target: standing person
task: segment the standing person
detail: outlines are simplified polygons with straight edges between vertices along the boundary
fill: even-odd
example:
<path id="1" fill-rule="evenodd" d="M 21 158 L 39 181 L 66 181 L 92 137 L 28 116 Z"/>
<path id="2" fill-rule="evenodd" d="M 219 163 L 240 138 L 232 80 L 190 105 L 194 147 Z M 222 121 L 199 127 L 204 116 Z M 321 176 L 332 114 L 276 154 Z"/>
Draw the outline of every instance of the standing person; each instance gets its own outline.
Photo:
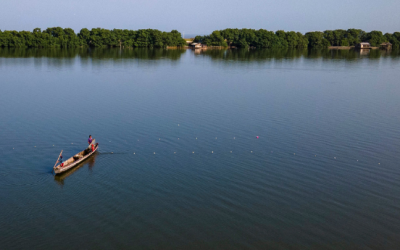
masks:
<path id="1" fill-rule="evenodd" d="M 89 135 L 88 144 L 90 145 L 91 144 L 93 140 L 91 135 Z"/>

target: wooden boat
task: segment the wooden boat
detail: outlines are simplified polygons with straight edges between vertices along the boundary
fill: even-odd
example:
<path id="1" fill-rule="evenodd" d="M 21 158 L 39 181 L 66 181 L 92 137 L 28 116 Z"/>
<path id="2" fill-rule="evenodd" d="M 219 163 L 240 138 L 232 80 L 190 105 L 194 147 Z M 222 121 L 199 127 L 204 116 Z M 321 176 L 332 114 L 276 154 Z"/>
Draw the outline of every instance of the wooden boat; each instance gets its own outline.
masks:
<path id="1" fill-rule="evenodd" d="M 76 166 L 83 161 L 88 158 L 96 152 L 98 148 L 98 144 L 97 142 L 96 144 L 94 139 L 93 141 L 89 146 L 89 147 L 75 155 L 70 158 L 63 163 L 63 166 L 60 165 L 62 164 L 57 165 L 59 162 L 57 159 L 56 166 L 53 167 L 55 174 L 59 174 L 64 172 Z M 61 152 L 59 158 L 61 157 L 62 151 Z M 93 151 L 92 148 L 92 144 L 93 146 Z"/>
<path id="2" fill-rule="evenodd" d="M 54 181 L 58 184 L 62 186 L 64 185 L 64 181 L 67 177 L 68 178 L 75 173 L 81 168 L 86 165 L 88 165 L 88 168 L 91 169 L 95 163 L 95 160 L 97 156 L 98 155 L 94 154 L 92 156 L 81 162 L 71 169 L 68 170 L 59 174 L 54 175 Z"/>

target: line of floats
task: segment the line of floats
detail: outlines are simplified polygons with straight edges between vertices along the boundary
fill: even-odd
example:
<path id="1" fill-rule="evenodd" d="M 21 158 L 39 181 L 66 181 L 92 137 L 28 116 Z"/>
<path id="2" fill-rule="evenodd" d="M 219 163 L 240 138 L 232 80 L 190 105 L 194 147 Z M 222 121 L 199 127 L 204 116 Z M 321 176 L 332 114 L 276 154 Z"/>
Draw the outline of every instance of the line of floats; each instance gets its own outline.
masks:
<path id="1" fill-rule="evenodd" d="M 57 175 L 67 171 L 75 167 L 80 163 L 84 161 L 89 158 L 97 152 L 100 143 L 96 143 L 95 140 L 90 137 L 89 140 L 89 146 L 84 150 L 74 155 L 64 162 L 62 160 L 62 150 L 53 168 L 55 174 Z M 259 136 L 256 136 L 256 139 L 259 139 Z M 192 155 L 196 152 L 192 151 Z M 212 155 L 215 151 L 211 151 Z M 137 152 L 133 152 L 134 156 Z M 253 153 L 253 150 L 249 152 Z M 113 151 L 109 153 L 113 154 Z M 154 155 L 157 152 L 153 152 Z M 178 152 L 172 152 L 175 154 Z M 294 152 L 293 155 L 297 155 Z M 336 159 L 336 156 L 332 158 Z M 235 136 L 234 139 L 236 139 Z M 232 153 L 232 151 L 229 152 Z M 317 157 L 317 155 L 314 156 Z M 380 165 L 380 163 L 377 164 Z"/>

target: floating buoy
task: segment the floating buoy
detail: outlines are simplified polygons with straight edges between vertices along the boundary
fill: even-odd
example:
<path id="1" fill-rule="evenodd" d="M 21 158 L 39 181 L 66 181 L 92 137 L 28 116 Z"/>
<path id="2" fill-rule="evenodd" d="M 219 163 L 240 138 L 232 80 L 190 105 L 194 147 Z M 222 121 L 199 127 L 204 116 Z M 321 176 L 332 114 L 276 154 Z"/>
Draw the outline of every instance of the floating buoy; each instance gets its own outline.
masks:
<path id="1" fill-rule="evenodd" d="M 256 136 L 257 139 L 259 139 L 259 136 Z"/>
<path id="2" fill-rule="evenodd" d="M 159 139 L 160 141 L 160 138 Z"/>
<path id="3" fill-rule="evenodd" d="M 234 138 L 235 140 L 235 137 Z"/>
<path id="4" fill-rule="evenodd" d="M 140 139 L 136 140 L 139 141 L 139 140 Z"/>
<path id="5" fill-rule="evenodd" d="M 135 151 L 133 154 L 135 155 Z"/>
<path id="6" fill-rule="evenodd" d="M 152 154 L 157 154 L 155 152 Z"/>
<path id="7" fill-rule="evenodd" d="M 295 153 L 294 154 L 295 156 Z"/>
<path id="8" fill-rule="evenodd" d="M 232 151 L 229 152 L 232 153 Z"/>
<path id="9" fill-rule="evenodd" d="M 336 159 L 336 157 L 333 158 Z"/>
<path id="10" fill-rule="evenodd" d="M 71 144 L 73 144 L 72 142 Z"/>
<path id="11" fill-rule="evenodd" d="M 110 153 L 113 154 L 113 152 Z"/>
<path id="12" fill-rule="evenodd" d="M 316 158 L 316 155 L 315 156 Z"/>
<path id="13" fill-rule="evenodd" d="M 194 154 L 194 150 L 192 153 Z"/>
<path id="14" fill-rule="evenodd" d="M 173 153 L 176 154 L 176 152 Z"/>
<path id="15" fill-rule="evenodd" d="M 35 145 L 34 147 L 36 147 Z"/>
<path id="16" fill-rule="evenodd" d="M 213 151 L 212 152 L 213 154 Z"/>
<path id="17" fill-rule="evenodd" d="M 217 138 L 218 137 L 214 138 L 217 139 Z"/>
<path id="18" fill-rule="evenodd" d="M 357 161 L 358 163 L 358 160 Z"/>
<path id="19" fill-rule="evenodd" d="M 253 153 L 253 151 L 250 152 Z"/>
<path id="20" fill-rule="evenodd" d="M 196 139 L 197 141 L 197 136 Z"/>
<path id="21" fill-rule="evenodd" d="M 378 163 L 379 165 L 381 164 L 379 163 Z"/>
<path id="22" fill-rule="evenodd" d="M 179 123 L 178 126 L 180 126 Z"/>

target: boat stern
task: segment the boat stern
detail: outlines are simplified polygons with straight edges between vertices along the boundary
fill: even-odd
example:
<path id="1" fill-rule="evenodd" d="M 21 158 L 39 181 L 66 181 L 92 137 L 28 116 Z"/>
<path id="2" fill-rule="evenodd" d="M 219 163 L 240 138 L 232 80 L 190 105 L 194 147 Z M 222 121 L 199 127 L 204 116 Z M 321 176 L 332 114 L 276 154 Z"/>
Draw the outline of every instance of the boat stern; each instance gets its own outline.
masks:
<path id="1" fill-rule="evenodd" d="M 61 173 L 61 169 L 59 165 L 53 168 L 53 169 L 55 173 L 56 174 Z"/>

